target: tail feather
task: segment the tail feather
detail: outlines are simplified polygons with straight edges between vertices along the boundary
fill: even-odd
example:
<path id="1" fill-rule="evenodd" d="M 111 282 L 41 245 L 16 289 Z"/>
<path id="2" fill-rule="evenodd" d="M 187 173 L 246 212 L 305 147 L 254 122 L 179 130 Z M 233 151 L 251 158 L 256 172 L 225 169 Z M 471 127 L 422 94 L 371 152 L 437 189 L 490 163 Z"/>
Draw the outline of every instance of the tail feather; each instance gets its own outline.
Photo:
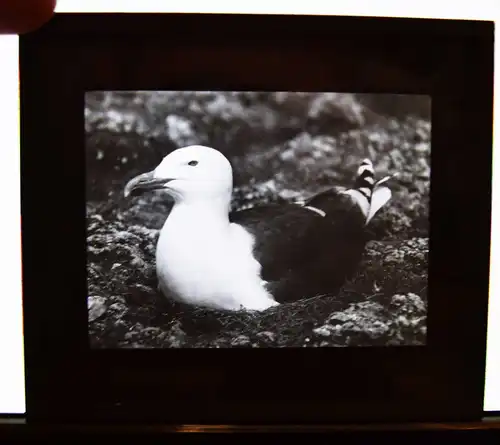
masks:
<path id="1" fill-rule="evenodd" d="M 390 199 L 392 195 L 391 191 L 387 186 L 381 186 L 394 176 L 387 176 L 376 182 L 375 179 L 375 174 L 372 162 L 368 159 L 364 159 L 358 168 L 357 175 L 352 188 L 344 192 L 350 195 L 357 203 L 366 218 L 366 225 L 375 215 Z"/>
<path id="2" fill-rule="evenodd" d="M 357 171 L 357 175 L 353 187 L 353 189 L 357 190 L 364 195 L 367 200 L 371 202 L 371 196 L 374 184 L 375 184 L 375 178 L 373 166 L 372 162 L 368 159 L 364 159 L 361 163 Z"/>
<path id="3" fill-rule="evenodd" d="M 332 187 L 317 194 L 306 200 L 297 200 L 295 203 L 314 212 L 323 217 L 327 216 L 330 212 L 333 206 L 338 205 L 338 200 L 334 198 L 340 193 L 350 195 L 353 200 L 361 210 L 365 218 L 365 224 L 368 224 L 375 215 L 391 198 L 392 194 L 390 189 L 384 185 L 385 183 L 396 175 L 387 176 L 375 182 L 375 174 L 372 162 L 368 159 L 364 159 L 359 166 L 357 172 L 355 180 L 352 188 L 347 190 L 340 190 L 336 187 Z"/>
<path id="4" fill-rule="evenodd" d="M 389 188 L 384 186 L 380 186 L 375 188 L 372 194 L 372 200 L 368 214 L 366 220 L 366 224 L 368 224 L 378 211 L 391 199 L 392 193 Z"/>

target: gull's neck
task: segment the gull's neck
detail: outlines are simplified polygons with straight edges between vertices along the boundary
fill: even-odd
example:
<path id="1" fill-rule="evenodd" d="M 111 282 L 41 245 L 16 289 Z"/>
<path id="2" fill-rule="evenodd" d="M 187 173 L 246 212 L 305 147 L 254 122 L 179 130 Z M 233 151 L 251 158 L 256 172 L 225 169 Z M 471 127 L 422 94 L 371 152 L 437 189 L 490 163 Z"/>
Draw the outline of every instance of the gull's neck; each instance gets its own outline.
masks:
<path id="1" fill-rule="evenodd" d="M 176 200 L 166 223 L 179 223 L 185 225 L 210 228 L 210 230 L 218 229 L 223 230 L 227 229 L 230 223 L 229 221 L 230 201 L 225 195 L 224 197 L 214 198 L 207 200 L 180 199 Z"/>

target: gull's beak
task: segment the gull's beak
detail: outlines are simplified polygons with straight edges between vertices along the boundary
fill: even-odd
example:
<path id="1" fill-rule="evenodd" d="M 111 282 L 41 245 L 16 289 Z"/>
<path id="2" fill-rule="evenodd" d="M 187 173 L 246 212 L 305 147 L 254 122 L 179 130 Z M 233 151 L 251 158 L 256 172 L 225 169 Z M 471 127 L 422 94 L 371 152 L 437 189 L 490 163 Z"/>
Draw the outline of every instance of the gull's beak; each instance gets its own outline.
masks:
<path id="1" fill-rule="evenodd" d="M 149 190 L 154 190 L 163 188 L 164 185 L 172 179 L 160 178 L 154 178 L 154 171 L 145 173 L 141 174 L 131 179 L 126 185 L 124 189 L 124 197 L 126 198 L 131 195 L 136 195 Z"/>

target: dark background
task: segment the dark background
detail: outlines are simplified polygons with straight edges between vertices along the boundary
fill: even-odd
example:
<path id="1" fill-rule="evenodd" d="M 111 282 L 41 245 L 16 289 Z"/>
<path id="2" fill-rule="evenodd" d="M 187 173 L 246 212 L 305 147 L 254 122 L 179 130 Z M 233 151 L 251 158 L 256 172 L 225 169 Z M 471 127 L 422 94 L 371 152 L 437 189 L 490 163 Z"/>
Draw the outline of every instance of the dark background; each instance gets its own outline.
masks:
<path id="1" fill-rule="evenodd" d="M 226 347 L 423 345 L 426 337 L 431 131 L 431 99 L 423 95 L 271 92 L 90 92 L 86 94 L 85 110 L 87 193 L 89 325 L 92 347 Z M 395 194 L 387 206 L 370 223 L 370 242 L 363 262 L 354 278 L 347 283 L 338 295 L 304 295 L 304 300 L 257 314 L 240 313 L 234 314 L 173 304 L 157 291 L 154 255 L 158 233 L 168 214 L 171 203 L 164 193 L 151 193 L 135 198 L 123 199 L 123 188 L 127 180 L 140 173 L 151 170 L 173 149 L 192 144 L 208 145 L 223 151 L 234 167 L 235 186 L 233 210 L 261 204 L 307 198 L 327 187 L 352 185 L 358 165 L 365 156 L 373 160 L 378 178 L 398 172 L 400 176 L 388 184 Z"/>

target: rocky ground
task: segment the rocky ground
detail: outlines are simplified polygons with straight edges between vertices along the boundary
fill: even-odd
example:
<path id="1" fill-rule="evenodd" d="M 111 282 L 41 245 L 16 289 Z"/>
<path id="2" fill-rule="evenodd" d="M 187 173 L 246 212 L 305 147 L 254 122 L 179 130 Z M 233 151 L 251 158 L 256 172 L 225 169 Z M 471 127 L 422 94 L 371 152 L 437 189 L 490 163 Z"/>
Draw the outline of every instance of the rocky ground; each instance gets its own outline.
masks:
<path id="1" fill-rule="evenodd" d="M 241 93 L 99 93 L 88 94 L 86 100 L 88 285 L 89 329 L 92 346 L 100 348 L 223 347 L 291 346 L 296 347 L 396 345 L 424 344 L 426 336 L 428 241 L 429 228 L 428 213 L 430 170 L 430 105 L 424 97 L 337 94 Z M 170 208 L 170 201 L 161 192 L 123 199 L 123 186 L 131 177 L 155 167 L 169 151 L 190 144 L 206 144 L 221 150 L 233 164 L 235 176 L 234 210 L 275 200 L 293 200 L 307 197 L 331 185 L 350 185 L 360 160 L 365 157 L 372 159 L 378 176 L 399 172 L 398 179 L 392 181 L 393 198 L 388 206 L 376 216 L 369 228 L 370 241 L 357 275 L 336 295 L 312 296 L 259 313 L 229 313 L 182 306 L 169 301 L 156 291 L 154 255 L 157 236 Z"/>

